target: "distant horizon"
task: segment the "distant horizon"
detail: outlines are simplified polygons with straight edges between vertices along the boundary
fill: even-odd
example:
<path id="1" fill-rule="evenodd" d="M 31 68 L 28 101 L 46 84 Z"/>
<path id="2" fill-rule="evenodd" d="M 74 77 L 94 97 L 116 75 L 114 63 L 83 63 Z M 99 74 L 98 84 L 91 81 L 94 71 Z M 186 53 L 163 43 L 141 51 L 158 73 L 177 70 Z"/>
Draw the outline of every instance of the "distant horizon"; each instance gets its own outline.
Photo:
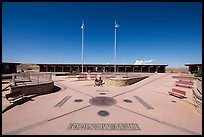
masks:
<path id="1" fill-rule="evenodd" d="M 114 64 L 114 24 L 116 19 L 118 24 L 117 33 L 116 64 L 160 64 L 169 65 L 166 67 L 185 67 L 185 64 L 202 64 L 202 3 L 198 2 L 2 2 L 2 62 L 10 62 L 28 64 L 82 64 L 82 28 L 82 19 L 84 19 L 84 64 Z"/>

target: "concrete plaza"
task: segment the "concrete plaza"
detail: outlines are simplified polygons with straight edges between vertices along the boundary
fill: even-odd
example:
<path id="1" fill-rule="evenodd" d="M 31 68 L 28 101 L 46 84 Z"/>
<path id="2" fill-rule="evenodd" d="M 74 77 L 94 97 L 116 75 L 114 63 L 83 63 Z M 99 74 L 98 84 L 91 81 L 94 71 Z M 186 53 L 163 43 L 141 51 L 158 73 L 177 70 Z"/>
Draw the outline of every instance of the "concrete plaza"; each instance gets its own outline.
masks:
<path id="1" fill-rule="evenodd" d="M 29 101 L 15 106 L 2 114 L 2 134 L 27 135 L 35 134 L 40 135 L 65 135 L 76 134 L 83 135 L 87 134 L 106 135 L 111 134 L 120 135 L 124 134 L 141 135 L 151 135 L 174 134 L 184 135 L 193 134 L 202 134 L 202 114 L 197 111 L 193 99 L 192 89 L 183 87 L 175 87 L 174 84 L 176 80 L 172 78 L 172 75 L 177 75 L 179 74 L 167 73 L 158 73 L 152 75 L 147 78 L 132 85 L 119 87 L 117 86 L 105 84 L 101 87 L 94 87 L 94 81 L 77 81 L 76 79 L 65 76 L 53 76 L 54 84 L 62 89 L 53 93 L 38 96 Z M 170 95 L 168 92 L 174 87 L 186 91 L 186 98 L 181 99 Z M 6 100 L 2 98 L 2 107 L 5 108 L 5 103 L 8 107 L 9 104 Z M 102 99 L 95 102 L 96 97 Z"/>

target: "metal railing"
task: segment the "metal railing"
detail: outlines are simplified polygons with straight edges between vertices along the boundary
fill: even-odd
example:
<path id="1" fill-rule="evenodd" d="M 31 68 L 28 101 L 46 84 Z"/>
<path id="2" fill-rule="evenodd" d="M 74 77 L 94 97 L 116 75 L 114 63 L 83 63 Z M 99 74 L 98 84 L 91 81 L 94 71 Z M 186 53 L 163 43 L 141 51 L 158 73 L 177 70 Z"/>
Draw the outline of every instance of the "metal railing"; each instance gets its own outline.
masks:
<path id="1" fill-rule="evenodd" d="M 52 73 L 42 72 L 36 72 L 38 73 L 32 72 L 23 72 L 19 73 L 14 73 L 5 75 L 8 76 L 6 77 L 11 76 L 11 84 L 16 85 L 16 83 L 21 82 L 30 82 L 34 84 L 40 84 L 50 82 L 52 81 Z M 2 76 L 4 76 L 3 74 Z"/>

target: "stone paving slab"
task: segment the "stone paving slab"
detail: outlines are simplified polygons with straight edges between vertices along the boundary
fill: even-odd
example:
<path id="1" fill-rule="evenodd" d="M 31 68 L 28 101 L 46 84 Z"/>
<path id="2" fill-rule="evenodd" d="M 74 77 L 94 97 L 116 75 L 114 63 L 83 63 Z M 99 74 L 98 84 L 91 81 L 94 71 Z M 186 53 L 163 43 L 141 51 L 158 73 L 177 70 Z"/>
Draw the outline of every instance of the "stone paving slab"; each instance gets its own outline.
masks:
<path id="1" fill-rule="evenodd" d="M 13 108 L 7 111 L 2 114 L 2 134 L 13 134 L 24 135 L 28 134 L 30 135 L 35 134 L 42 135 L 61 135 L 80 134 L 78 135 L 93 134 L 102 135 L 115 134 L 119 135 L 124 134 L 133 134 L 137 135 L 152 134 L 158 135 L 165 134 L 202 134 L 202 115 L 198 113 L 193 105 L 192 94 L 192 89 L 183 88 L 179 87 L 187 92 L 185 99 L 180 99 L 169 95 L 168 93 L 174 86 L 175 79 L 171 76 L 175 74 L 158 73 L 135 84 L 123 87 L 118 87 L 111 85 L 105 85 L 102 87 L 97 87 L 91 86 L 95 81 L 76 81 L 65 76 L 53 76 L 56 85 L 60 86 L 61 90 L 55 93 L 47 94 L 35 97 L 33 101 L 29 101 Z M 117 103 L 109 106 L 96 106 L 89 101 L 94 97 L 111 97 L 117 101 Z M 133 96 L 137 96 L 153 107 L 153 109 L 148 109 Z M 71 97 L 59 107 L 53 107 L 67 96 Z M 100 111 L 108 111 L 108 116 L 101 116 L 97 113 Z M 103 91 L 109 91 L 104 95 L 98 94 Z M 82 102 L 75 102 L 76 99 L 82 99 Z M 133 102 L 125 102 L 124 99 L 130 100 Z"/>

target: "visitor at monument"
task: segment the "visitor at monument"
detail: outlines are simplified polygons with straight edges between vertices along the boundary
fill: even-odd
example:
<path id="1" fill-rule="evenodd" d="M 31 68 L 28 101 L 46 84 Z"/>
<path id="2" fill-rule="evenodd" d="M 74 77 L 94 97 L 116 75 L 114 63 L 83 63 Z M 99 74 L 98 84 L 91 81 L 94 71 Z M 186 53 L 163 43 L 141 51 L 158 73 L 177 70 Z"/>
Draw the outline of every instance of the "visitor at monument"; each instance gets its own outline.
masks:
<path id="1" fill-rule="evenodd" d="M 95 82 L 94 88 L 96 86 L 99 86 L 99 81 L 96 77 Z"/>
<path id="2" fill-rule="evenodd" d="M 96 77 L 95 82 L 94 88 L 96 86 L 102 86 L 103 79 L 102 81 L 101 77 L 99 77 L 99 81 Z"/>
<path id="3" fill-rule="evenodd" d="M 99 86 L 102 86 L 103 80 L 102 81 L 101 77 L 99 77 Z"/>

